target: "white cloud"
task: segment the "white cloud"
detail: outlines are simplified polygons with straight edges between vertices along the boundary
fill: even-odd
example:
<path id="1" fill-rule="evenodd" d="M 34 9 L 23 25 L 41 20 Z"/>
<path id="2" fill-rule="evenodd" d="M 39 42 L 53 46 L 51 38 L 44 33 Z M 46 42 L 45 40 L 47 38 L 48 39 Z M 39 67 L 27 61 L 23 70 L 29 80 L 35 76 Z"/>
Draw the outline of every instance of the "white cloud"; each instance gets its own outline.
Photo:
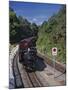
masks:
<path id="1" fill-rule="evenodd" d="M 38 20 L 35 18 L 34 17 L 32 21 L 36 22 Z"/>
<path id="2" fill-rule="evenodd" d="M 37 23 L 35 24 L 40 25 L 44 22 L 43 21 L 47 20 L 47 16 L 43 15 L 38 15 L 40 16 L 30 17 L 29 21 L 32 23 Z"/>

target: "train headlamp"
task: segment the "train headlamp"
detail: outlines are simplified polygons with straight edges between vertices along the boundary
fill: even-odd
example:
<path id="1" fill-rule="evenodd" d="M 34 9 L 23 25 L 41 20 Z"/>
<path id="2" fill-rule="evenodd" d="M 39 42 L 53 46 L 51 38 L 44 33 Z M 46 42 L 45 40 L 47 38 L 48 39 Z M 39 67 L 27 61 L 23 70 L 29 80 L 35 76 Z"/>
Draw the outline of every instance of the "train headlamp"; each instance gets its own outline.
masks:
<path id="1" fill-rule="evenodd" d="M 30 48 L 28 48 L 28 52 L 30 52 Z"/>

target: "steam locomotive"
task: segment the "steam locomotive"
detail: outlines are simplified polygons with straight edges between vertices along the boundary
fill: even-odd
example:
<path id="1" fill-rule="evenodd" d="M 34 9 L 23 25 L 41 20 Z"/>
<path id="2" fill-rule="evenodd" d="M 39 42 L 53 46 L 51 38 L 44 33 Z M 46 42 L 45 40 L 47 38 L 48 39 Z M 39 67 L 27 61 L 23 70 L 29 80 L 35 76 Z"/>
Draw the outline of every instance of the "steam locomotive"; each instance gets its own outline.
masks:
<path id="1" fill-rule="evenodd" d="M 31 38 L 27 38 L 20 41 L 19 46 L 19 62 L 22 63 L 24 64 L 22 65 L 24 65 L 26 69 L 30 70 L 34 70 L 35 68 L 35 63 L 37 50 L 36 47 L 36 38 L 34 37 L 29 37 Z"/>

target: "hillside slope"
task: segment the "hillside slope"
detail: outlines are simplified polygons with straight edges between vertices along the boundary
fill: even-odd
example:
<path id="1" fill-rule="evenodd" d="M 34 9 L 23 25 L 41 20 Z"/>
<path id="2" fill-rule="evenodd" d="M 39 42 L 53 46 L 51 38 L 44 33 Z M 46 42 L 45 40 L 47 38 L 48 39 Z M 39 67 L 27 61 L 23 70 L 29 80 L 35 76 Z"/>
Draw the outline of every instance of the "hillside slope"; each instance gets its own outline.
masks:
<path id="1" fill-rule="evenodd" d="M 58 13 L 54 15 L 50 18 L 49 19 L 48 21 L 44 21 L 40 28 L 39 29 L 38 35 L 37 46 L 38 50 L 43 53 L 49 55 L 47 56 L 52 57 L 51 52 L 52 47 L 57 47 L 58 49 L 58 51 L 57 60 L 63 63 L 67 62 L 66 61 L 66 48 L 65 50 L 66 46 L 66 8 L 67 7 L 63 6 Z"/>

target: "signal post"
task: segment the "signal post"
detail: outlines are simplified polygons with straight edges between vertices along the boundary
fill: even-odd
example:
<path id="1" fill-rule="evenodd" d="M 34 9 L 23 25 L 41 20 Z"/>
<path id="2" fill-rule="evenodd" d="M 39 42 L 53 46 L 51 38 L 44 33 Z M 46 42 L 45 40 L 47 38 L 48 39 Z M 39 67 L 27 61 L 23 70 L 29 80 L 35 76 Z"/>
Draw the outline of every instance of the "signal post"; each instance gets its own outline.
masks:
<path id="1" fill-rule="evenodd" d="M 53 47 L 52 50 L 52 56 L 53 60 L 52 58 L 53 63 L 54 73 L 54 79 L 55 77 L 55 64 L 57 53 L 57 47 Z"/>

